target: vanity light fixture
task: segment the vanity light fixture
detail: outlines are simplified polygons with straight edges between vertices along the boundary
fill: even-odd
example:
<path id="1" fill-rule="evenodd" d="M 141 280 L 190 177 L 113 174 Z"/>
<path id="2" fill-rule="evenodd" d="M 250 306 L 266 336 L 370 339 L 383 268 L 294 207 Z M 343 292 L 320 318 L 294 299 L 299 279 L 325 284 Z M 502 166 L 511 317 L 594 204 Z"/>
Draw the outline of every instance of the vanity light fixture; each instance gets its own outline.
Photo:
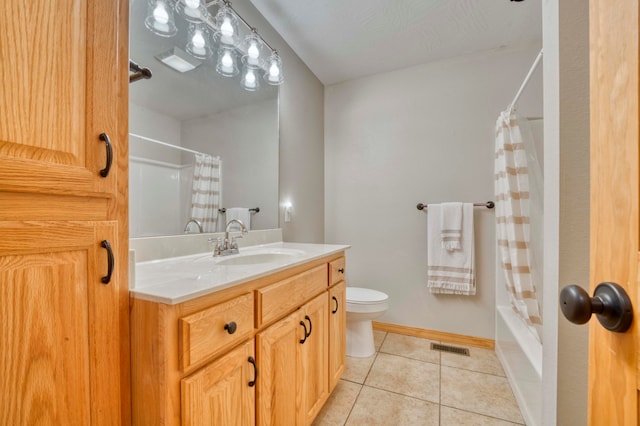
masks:
<path id="1" fill-rule="evenodd" d="M 179 48 L 175 47 L 170 50 L 156 55 L 155 58 L 175 70 L 182 73 L 192 70 L 203 64 Z"/>
<path id="2" fill-rule="evenodd" d="M 258 90 L 260 86 L 259 73 L 259 68 L 255 66 L 248 64 L 243 56 L 243 72 L 241 81 L 241 85 L 245 90 L 250 91 L 254 91 Z"/>
<path id="3" fill-rule="evenodd" d="M 148 0 L 147 18 L 145 20 L 145 26 L 155 34 L 164 37 L 173 37 L 177 32 L 177 28 L 174 21 L 173 11 L 170 0 Z"/>
<path id="4" fill-rule="evenodd" d="M 248 91 L 258 90 L 260 86 L 260 75 L 269 85 L 280 85 L 284 82 L 282 61 L 276 50 L 271 47 L 258 33 L 256 29 L 252 27 L 233 9 L 229 0 L 147 0 L 148 4 L 145 26 L 155 34 L 166 37 L 174 36 L 178 31 L 174 21 L 174 10 L 181 17 L 190 23 L 188 30 L 188 40 L 185 50 L 194 58 L 205 60 L 210 57 L 217 45 L 216 71 L 224 77 L 233 77 L 239 73 L 237 59 L 241 55 L 243 63 L 241 86 Z M 178 55 L 173 56 L 162 54 L 162 58 L 156 56 L 162 62 L 181 72 L 186 72 L 198 66 L 200 62 L 195 65 Z M 251 31 L 240 44 L 238 22 L 242 23 Z M 216 14 L 211 16 L 208 9 L 213 6 L 219 6 Z M 263 52 L 267 48 L 271 53 L 267 60 L 263 60 Z"/>
<path id="5" fill-rule="evenodd" d="M 238 69 L 235 50 L 233 48 L 221 46 L 218 50 L 218 55 L 216 65 L 216 71 L 223 76 L 228 77 L 232 77 L 238 74 L 239 70 Z"/>
<path id="6" fill-rule="evenodd" d="M 177 0 L 175 8 L 178 13 L 186 20 L 190 22 L 196 23 L 200 23 L 208 18 L 208 14 L 204 0 Z"/>
<path id="7" fill-rule="evenodd" d="M 211 41 L 208 27 L 202 23 L 197 24 L 190 24 L 189 29 L 189 40 L 186 46 L 186 51 L 197 59 L 206 59 L 210 57 L 212 53 Z"/>
<path id="8" fill-rule="evenodd" d="M 235 13 L 230 7 L 230 3 L 224 1 L 224 4 L 218 11 L 215 17 L 214 24 L 217 29 L 216 35 L 216 40 L 221 44 L 229 46 L 235 46 L 238 41 L 238 20 Z"/>
<path id="9" fill-rule="evenodd" d="M 267 83 L 271 85 L 279 85 L 283 83 L 282 60 L 278 54 L 274 49 L 273 52 L 266 62 L 266 70 L 264 74 L 264 78 Z"/>

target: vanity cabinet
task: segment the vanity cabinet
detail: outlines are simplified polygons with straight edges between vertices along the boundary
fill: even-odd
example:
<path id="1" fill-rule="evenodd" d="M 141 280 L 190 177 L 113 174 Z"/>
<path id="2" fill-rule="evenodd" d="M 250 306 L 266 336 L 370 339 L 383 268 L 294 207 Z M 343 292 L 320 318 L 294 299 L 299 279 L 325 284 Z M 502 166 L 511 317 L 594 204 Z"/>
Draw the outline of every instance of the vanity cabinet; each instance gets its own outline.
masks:
<path id="1" fill-rule="evenodd" d="M 257 371 L 255 364 L 254 340 L 250 340 L 202 368 L 192 375 L 185 378 L 181 381 L 182 402 L 182 426 L 241 425 L 251 425 L 255 423 L 255 387 Z"/>
<path id="2" fill-rule="evenodd" d="M 311 423 L 328 397 L 328 370 L 327 299 L 326 294 L 321 294 L 302 307 L 257 335 L 257 342 L 260 377 L 259 384 L 259 392 L 260 398 L 257 410 L 257 425 L 279 425 L 290 424 L 305 425 Z"/>
<path id="3" fill-rule="evenodd" d="M 42 1 L 4 0 L 0 2 L 0 49 L 1 53 L 0 128 L 0 355 L 3 371 L 0 383 L 0 424 L 15 425 L 48 424 L 82 425 L 125 424 L 130 423 L 128 290 L 127 279 L 128 246 L 127 177 L 128 158 L 127 141 L 127 28 L 128 2 L 124 0 L 92 0 Z M 100 173 L 111 163 L 109 173 Z M 107 135 L 111 146 L 108 156 Z"/>
<path id="4" fill-rule="evenodd" d="M 346 281 L 341 281 L 329 290 L 329 388 L 329 392 L 333 391 L 343 373 L 346 367 Z"/>
<path id="5" fill-rule="evenodd" d="M 131 300 L 133 400 L 133 423 L 141 425 L 153 424 L 182 425 L 208 424 L 309 425 L 327 400 L 332 386 L 344 369 L 343 348 L 329 341 L 341 342 L 346 332 L 345 323 L 332 313 L 330 302 L 335 296 L 343 308 L 344 280 L 333 286 L 329 278 L 331 262 L 342 258 L 342 252 L 299 265 L 247 282 L 175 305 L 164 304 L 135 298 Z M 334 368 L 330 370 L 330 359 L 334 359 Z M 334 357 L 333 350 L 341 351 L 340 355 Z M 232 334 L 229 325 L 234 322 Z"/>

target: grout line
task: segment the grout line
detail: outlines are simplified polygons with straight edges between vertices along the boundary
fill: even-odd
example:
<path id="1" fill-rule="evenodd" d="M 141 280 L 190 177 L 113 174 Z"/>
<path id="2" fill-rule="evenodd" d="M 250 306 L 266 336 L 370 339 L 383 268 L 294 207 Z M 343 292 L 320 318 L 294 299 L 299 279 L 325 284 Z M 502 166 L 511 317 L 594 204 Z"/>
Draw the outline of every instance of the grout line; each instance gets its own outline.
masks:
<path id="1" fill-rule="evenodd" d="M 513 422 L 513 421 L 491 415 L 480 413 L 466 409 L 461 408 L 448 405 L 444 405 L 445 407 L 460 411 L 462 411 L 471 414 L 482 416 L 488 418 L 493 419 L 512 424 L 515 426 L 521 426 L 525 425 L 523 423 Z"/>
<path id="2" fill-rule="evenodd" d="M 369 385 L 363 385 L 363 387 L 367 387 L 385 392 L 391 393 L 400 396 L 418 401 L 436 405 L 441 405 L 436 402 L 410 395 L 387 389 L 375 386 Z"/>
<path id="3" fill-rule="evenodd" d="M 346 417 L 342 426 L 346 425 L 346 424 L 350 417 L 357 402 L 364 387 L 364 386 L 362 383 L 360 386 L 360 390 L 359 390 L 357 395 Z"/>

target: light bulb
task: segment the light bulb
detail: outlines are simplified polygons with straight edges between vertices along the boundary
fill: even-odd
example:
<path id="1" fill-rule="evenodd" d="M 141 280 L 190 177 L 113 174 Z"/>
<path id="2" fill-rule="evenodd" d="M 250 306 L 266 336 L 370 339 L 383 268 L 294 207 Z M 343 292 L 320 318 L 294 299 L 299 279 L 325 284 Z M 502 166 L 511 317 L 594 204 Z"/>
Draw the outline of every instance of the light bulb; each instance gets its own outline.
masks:
<path id="1" fill-rule="evenodd" d="M 280 72 L 280 70 L 277 64 L 278 63 L 273 62 L 270 67 L 269 69 L 269 73 L 270 77 L 275 78 L 276 78 L 279 76 Z"/>
<path id="2" fill-rule="evenodd" d="M 249 57 L 253 59 L 257 59 L 258 58 L 260 53 L 256 43 L 255 41 L 252 41 L 248 49 L 247 53 Z"/>
<path id="3" fill-rule="evenodd" d="M 206 42 L 201 31 L 200 30 L 196 30 L 192 38 L 192 43 L 195 48 L 197 48 L 201 49 L 205 47 L 206 43 Z"/>
<path id="4" fill-rule="evenodd" d="M 229 17 L 225 17 L 221 26 L 220 29 L 221 34 L 226 37 L 232 37 L 234 32 L 234 30 Z"/>
<path id="5" fill-rule="evenodd" d="M 157 2 L 156 6 L 153 12 L 153 16 L 156 22 L 163 25 L 168 23 L 169 21 L 169 15 L 163 2 Z"/>
<path id="6" fill-rule="evenodd" d="M 225 52 L 221 60 L 223 67 L 227 68 L 231 68 L 233 65 L 233 60 L 229 52 Z"/>
<path id="7" fill-rule="evenodd" d="M 196 9 L 200 7 L 200 0 L 185 0 L 185 3 L 187 7 L 194 9 Z"/>
<path id="8" fill-rule="evenodd" d="M 256 80 L 255 74 L 253 70 L 250 70 L 246 72 L 245 80 L 248 84 L 249 85 L 254 85 Z"/>

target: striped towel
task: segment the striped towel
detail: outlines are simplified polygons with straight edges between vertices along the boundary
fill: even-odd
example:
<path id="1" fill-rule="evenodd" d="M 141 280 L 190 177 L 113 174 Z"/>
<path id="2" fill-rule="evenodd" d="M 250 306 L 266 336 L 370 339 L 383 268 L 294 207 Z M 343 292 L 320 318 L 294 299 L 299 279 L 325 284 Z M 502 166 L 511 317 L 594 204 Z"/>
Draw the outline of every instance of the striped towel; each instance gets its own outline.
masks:
<path id="1" fill-rule="evenodd" d="M 449 251 L 461 249 L 462 219 L 463 203 L 441 203 L 441 226 L 440 228 L 442 247 Z"/>
<path id="2" fill-rule="evenodd" d="M 474 269 L 474 238 L 473 215 L 473 203 L 464 203 L 462 209 L 462 231 L 460 241 L 461 250 L 454 250 L 450 251 L 442 246 L 441 229 L 442 205 L 430 204 L 428 212 L 428 278 L 427 285 L 431 293 L 469 295 L 475 295 L 476 291 Z"/>

